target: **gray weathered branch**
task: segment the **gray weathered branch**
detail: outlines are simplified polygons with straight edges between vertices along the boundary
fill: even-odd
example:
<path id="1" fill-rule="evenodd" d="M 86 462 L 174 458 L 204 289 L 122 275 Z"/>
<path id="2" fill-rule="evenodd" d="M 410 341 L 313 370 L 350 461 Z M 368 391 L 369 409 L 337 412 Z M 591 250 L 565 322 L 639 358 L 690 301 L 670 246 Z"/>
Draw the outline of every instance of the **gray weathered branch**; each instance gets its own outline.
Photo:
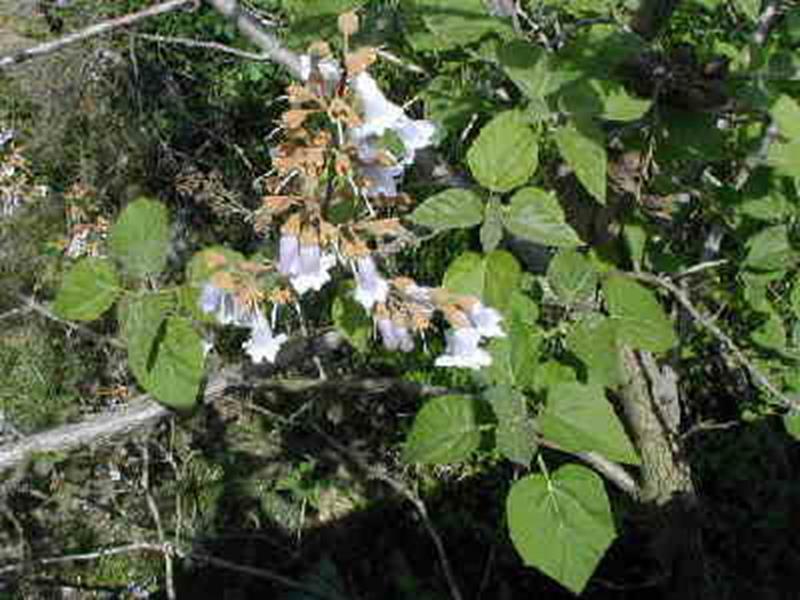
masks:
<path id="1" fill-rule="evenodd" d="M 19 51 L 7 56 L 0 57 L 0 69 L 7 68 L 37 58 L 51 54 L 67 46 L 138 22 L 145 19 L 158 15 L 174 11 L 191 4 L 196 4 L 196 0 L 171 0 L 143 10 L 93 25 L 82 30 L 36 46 Z"/>

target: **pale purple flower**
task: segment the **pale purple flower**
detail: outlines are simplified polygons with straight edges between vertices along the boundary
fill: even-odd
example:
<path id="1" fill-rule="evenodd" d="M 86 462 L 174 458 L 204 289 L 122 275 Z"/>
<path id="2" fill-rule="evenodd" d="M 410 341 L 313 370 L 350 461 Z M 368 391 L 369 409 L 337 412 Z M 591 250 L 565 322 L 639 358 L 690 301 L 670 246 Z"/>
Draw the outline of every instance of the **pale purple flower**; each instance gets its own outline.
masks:
<path id="1" fill-rule="evenodd" d="M 505 337 L 506 335 L 500 324 L 503 317 L 496 309 L 485 306 L 480 302 L 476 302 L 469 310 L 467 314 L 469 320 L 471 324 L 478 332 L 482 337 Z"/>
<path id="2" fill-rule="evenodd" d="M 382 303 L 386 300 L 389 290 L 389 285 L 387 281 L 378 271 L 371 254 L 357 259 L 354 271 L 357 285 L 355 292 L 355 298 L 367 311 L 371 311 L 373 307 L 376 303 Z"/>
<path id="3" fill-rule="evenodd" d="M 318 244 L 300 244 L 297 274 L 291 277 L 291 282 L 297 293 L 301 295 L 310 290 L 319 291 L 330 279 L 329 270 L 335 265 L 336 260 L 334 255 L 322 252 Z"/>
<path id="4" fill-rule="evenodd" d="M 284 334 L 275 335 L 272 329 L 262 314 L 261 318 L 251 330 L 250 338 L 244 342 L 242 347 L 254 363 L 261 363 L 266 359 L 268 362 L 273 363 L 282 345 L 287 341 L 288 337 Z"/>
<path id="5" fill-rule="evenodd" d="M 368 197 L 376 197 L 380 196 L 393 197 L 398 196 L 397 180 L 403 176 L 404 172 L 404 167 L 398 165 L 386 166 L 382 166 L 378 164 L 366 164 L 360 166 L 359 170 L 361 174 L 368 182 L 365 192 Z"/>
<path id="6" fill-rule="evenodd" d="M 476 369 L 490 365 L 492 361 L 491 356 L 487 351 L 479 347 L 482 337 L 480 332 L 472 327 L 462 327 L 446 332 L 446 352 L 435 360 L 435 365 L 442 367 L 462 367 Z"/>
<path id="7" fill-rule="evenodd" d="M 411 352 L 414 348 L 414 340 L 407 326 L 399 324 L 388 317 L 381 317 L 377 319 L 377 326 L 382 338 L 384 348 L 391 351 L 399 350 L 403 352 Z"/>
<path id="8" fill-rule="evenodd" d="M 312 57 L 307 54 L 299 56 L 300 60 L 301 77 L 304 81 L 308 81 L 312 72 L 312 66 L 315 66 L 322 79 L 323 89 L 321 90 L 324 96 L 332 96 L 340 82 L 343 74 L 342 70 L 338 62 L 330 58 L 324 58 Z"/>
<path id="9" fill-rule="evenodd" d="M 235 295 L 210 283 L 206 283 L 203 287 L 199 301 L 199 306 L 204 313 L 213 315 L 221 325 L 233 325 L 243 327 L 252 327 L 258 319 L 260 312 L 257 308 L 249 307 L 238 301 Z"/>
<path id="10" fill-rule="evenodd" d="M 283 275 L 289 277 L 297 274 L 299 270 L 300 257 L 299 254 L 300 251 L 299 238 L 295 235 L 284 233 L 280 236 L 279 245 L 279 254 L 278 271 Z"/>

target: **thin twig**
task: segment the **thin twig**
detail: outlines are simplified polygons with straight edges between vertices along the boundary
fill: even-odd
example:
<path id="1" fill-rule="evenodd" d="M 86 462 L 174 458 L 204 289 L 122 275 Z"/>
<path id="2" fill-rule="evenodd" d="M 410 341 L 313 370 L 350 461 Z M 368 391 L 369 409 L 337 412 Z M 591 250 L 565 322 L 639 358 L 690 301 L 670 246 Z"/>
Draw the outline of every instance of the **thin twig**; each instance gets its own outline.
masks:
<path id="1" fill-rule="evenodd" d="M 176 600 L 177 596 L 175 590 L 173 570 L 173 561 L 171 545 L 167 543 L 159 510 L 151 490 L 149 478 L 150 464 L 148 441 L 144 440 L 141 444 L 141 450 L 143 461 L 142 470 L 142 486 L 144 490 L 147 505 L 155 524 L 159 541 L 162 548 L 165 568 L 166 591 L 168 600 Z"/>
<path id="2" fill-rule="evenodd" d="M 194 40 L 187 38 L 157 35 L 151 34 L 135 34 L 136 38 L 142 39 L 159 43 L 164 43 L 180 45 L 195 48 L 209 49 L 226 53 L 245 59 L 262 62 L 271 60 L 269 56 L 265 53 L 254 53 L 245 51 L 222 44 L 217 42 Z"/>
<path id="3" fill-rule="evenodd" d="M 556 443 L 541 437 L 537 437 L 537 443 L 542 446 L 568 454 L 577 458 L 589 466 L 593 468 L 615 485 L 622 491 L 634 499 L 638 498 L 640 494 L 640 490 L 639 486 L 627 470 L 621 465 L 594 451 L 584 452 L 577 452 L 566 450 Z"/>
<path id="4" fill-rule="evenodd" d="M 794 401 L 781 392 L 746 356 L 729 336 L 716 325 L 713 320 L 702 314 L 693 304 L 684 291 L 667 279 L 650 273 L 625 273 L 629 277 L 661 287 L 671 293 L 675 298 L 693 318 L 697 322 L 721 342 L 741 365 L 747 369 L 755 380 L 777 398 L 788 408 L 800 411 L 800 403 Z"/>
<path id="5" fill-rule="evenodd" d="M 343 458 L 353 463 L 370 478 L 384 482 L 399 495 L 403 497 L 411 503 L 417 511 L 427 531 L 433 542 L 453 600 L 462 600 L 463 598 L 444 546 L 443 540 L 433 524 L 423 500 L 413 491 L 404 484 L 390 476 L 381 469 L 366 464 L 362 459 L 340 444 L 317 425 L 312 423 L 312 428 Z"/>
<path id="6" fill-rule="evenodd" d="M 0 69 L 20 64 L 28 60 L 44 56 L 57 51 L 69 45 L 130 25 L 147 18 L 177 10 L 191 4 L 197 5 L 197 0 L 172 0 L 117 18 L 108 20 L 86 28 L 82 30 L 62 37 L 0 58 Z"/>
<path id="7" fill-rule="evenodd" d="M 0 567 L 0 575 L 7 573 L 18 572 L 33 567 L 39 567 L 54 564 L 60 564 L 74 562 L 94 561 L 109 556 L 145 551 L 164 553 L 162 545 L 144 542 L 139 542 L 122 546 L 114 547 L 86 553 L 53 557 L 42 558 Z"/>
<path id="8" fill-rule="evenodd" d="M 58 316 L 41 304 L 32 298 L 20 294 L 18 297 L 25 305 L 26 309 L 34 312 L 50 320 L 58 323 L 73 331 L 75 331 L 97 342 L 109 345 L 119 349 L 126 350 L 125 344 L 117 339 L 97 333 L 87 327 L 62 318 Z"/>

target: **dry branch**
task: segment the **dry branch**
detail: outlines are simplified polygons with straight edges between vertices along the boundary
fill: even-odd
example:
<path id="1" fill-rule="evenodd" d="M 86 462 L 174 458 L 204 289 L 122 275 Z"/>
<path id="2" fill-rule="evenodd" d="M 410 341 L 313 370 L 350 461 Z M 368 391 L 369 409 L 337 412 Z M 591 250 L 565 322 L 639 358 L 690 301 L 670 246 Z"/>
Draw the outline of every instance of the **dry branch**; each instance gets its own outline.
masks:
<path id="1" fill-rule="evenodd" d="M 135 23 L 150 17 L 174 11 L 190 4 L 196 4 L 196 0 L 172 0 L 167 2 L 150 7 L 141 11 L 93 25 L 82 30 L 30 48 L 22 50 L 8 56 L 0 57 L 0 69 L 20 64 L 31 59 L 37 58 L 51 54 L 67 46 Z"/>

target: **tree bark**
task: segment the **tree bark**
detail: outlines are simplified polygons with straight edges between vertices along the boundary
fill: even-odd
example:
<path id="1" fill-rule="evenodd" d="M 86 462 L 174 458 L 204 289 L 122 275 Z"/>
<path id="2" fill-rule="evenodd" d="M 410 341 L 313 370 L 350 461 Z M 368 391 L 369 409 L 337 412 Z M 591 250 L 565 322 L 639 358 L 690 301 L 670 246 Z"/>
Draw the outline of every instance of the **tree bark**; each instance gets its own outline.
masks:
<path id="1" fill-rule="evenodd" d="M 621 394 L 622 407 L 629 427 L 642 459 L 641 484 L 641 500 L 653 540 L 652 551 L 664 570 L 666 578 L 667 599 L 698 600 L 709 597 L 706 593 L 706 574 L 699 515 L 699 501 L 692 477 L 692 470 L 678 434 L 679 414 L 677 387 L 674 383 L 664 386 L 665 371 L 659 371 L 650 355 L 625 348 L 622 352 L 622 358 L 630 381 Z"/>

